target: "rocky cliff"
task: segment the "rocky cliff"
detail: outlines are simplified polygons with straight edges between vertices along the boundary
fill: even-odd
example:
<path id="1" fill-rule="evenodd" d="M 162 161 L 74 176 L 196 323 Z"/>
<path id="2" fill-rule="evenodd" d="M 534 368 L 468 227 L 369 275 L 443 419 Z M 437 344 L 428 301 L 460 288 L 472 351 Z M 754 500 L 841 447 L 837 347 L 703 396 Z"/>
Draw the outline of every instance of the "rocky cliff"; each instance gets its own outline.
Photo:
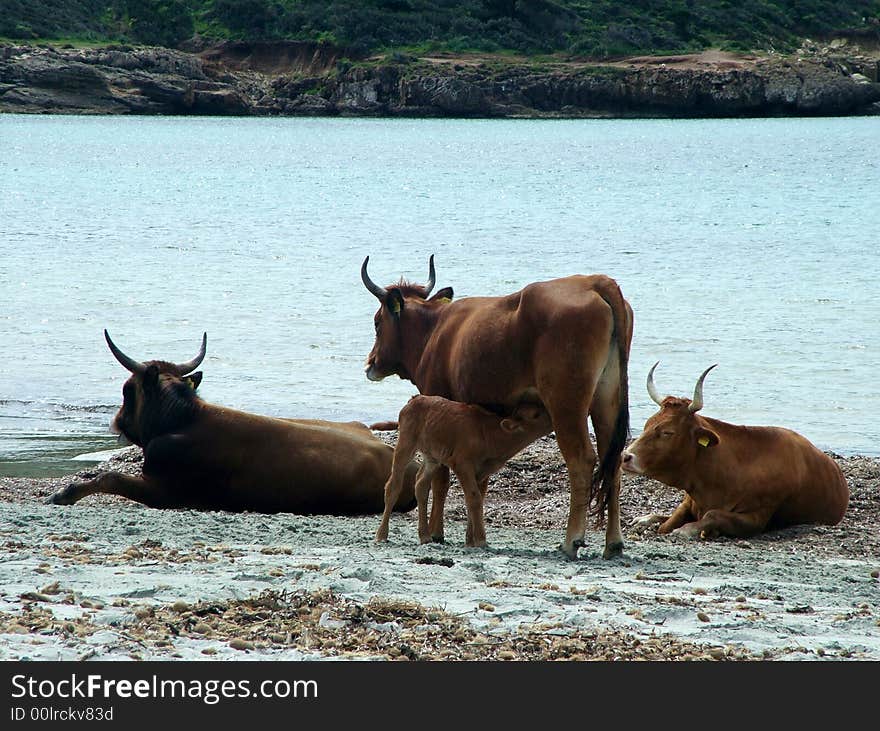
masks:
<path id="1" fill-rule="evenodd" d="M 0 45 L 0 112 L 210 115 L 340 115 L 498 117 L 699 117 L 880 114 L 880 56 L 866 55 L 853 48 L 813 48 L 791 57 L 750 56 L 710 53 L 694 56 L 645 57 L 605 63 L 567 62 L 541 63 L 492 57 L 414 58 L 395 56 L 351 62 L 339 49 L 303 43 L 229 43 L 221 46 L 185 51 L 153 47 L 84 48 Z"/>

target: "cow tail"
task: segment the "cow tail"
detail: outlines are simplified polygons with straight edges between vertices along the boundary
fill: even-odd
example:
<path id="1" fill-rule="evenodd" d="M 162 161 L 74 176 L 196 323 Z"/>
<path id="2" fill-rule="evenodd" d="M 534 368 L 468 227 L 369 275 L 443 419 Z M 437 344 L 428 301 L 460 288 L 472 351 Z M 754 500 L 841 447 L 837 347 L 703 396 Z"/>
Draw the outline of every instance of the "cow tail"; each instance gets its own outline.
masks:
<path id="1" fill-rule="evenodd" d="M 618 360 L 619 380 L 619 406 L 610 442 L 593 477 L 590 493 L 590 500 L 597 525 L 602 525 L 611 499 L 620 463 L 621 455 L 630 437 L 630 426 L 628 392 L 628 368 L 629 346 L 627 334 L 630 326 L 628 319 L 625 300 L 619 287 L 612 279 L 607 284 L 598 289 L 598 293 L 611 307 L 613 315 L 613 330 L 611 338 L 612 348 L 616 344 Z"/>

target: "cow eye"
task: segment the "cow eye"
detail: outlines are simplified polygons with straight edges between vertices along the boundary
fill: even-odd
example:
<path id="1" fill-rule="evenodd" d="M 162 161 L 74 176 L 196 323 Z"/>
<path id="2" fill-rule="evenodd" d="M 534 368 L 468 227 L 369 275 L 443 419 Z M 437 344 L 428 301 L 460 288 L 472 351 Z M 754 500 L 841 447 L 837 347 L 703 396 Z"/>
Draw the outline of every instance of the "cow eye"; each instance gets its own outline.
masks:
<path id="1" fill-rule="evenodd" d="M 661 435 L 665 437 L 671 437 L 675 435 L 675 432 L 670 430 L 663 430 L 662 432 L 661 430 Z"/>

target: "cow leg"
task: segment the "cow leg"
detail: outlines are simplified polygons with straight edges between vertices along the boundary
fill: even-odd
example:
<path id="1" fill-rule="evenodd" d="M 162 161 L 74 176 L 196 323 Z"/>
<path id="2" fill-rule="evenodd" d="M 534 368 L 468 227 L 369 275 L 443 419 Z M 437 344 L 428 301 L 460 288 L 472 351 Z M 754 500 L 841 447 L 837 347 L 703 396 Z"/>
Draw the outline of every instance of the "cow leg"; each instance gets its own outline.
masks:
<path id="1" fill-rule="evenodd" d="M 483 513 L 483 502 L 484 492 L 478 484 L 473 473 L 467 472 L 455 472 L 464 491 L 468 522 L 466 536 L 466 547 L 486 547 L 486 543 Z"/>
<path id="2" fill-rule="evenodd" d="M 585 545 L 585 538 L 590 485 L 597 458 L 596 453 L 589 439 L 585 412 L 565 410 L 561 413 L 555 412 L 552 405 L 546 404 L 551 416 L 558 443 L 568 471 L 570 487 L 570 507 L 565 539 L 560 548 L 569 558 L 574 559 L 577 555 L 578 548 Z"/>
<path id="3" fill-rule="evenodd" d="M 167 488 L 141 477 L 130 476 L 114 472 L 108 472 L 88 481 L 80 483 L 72 483 L 50 497 L 46 503 L 61 505 L 71 505 L 90 495 L 103 493 L 121 496 L 154 508 L 182 507 L 179 494 L 176 500 Z"/>
<path id="4" fill-rule="evenodd" d="M 608 449 L 613 436 L 615 424 L 618 416 L 619 398 L 616 381 L 612 379 L 612 387 L 606 387 L 600 381 L 591 411 L 591 417 L 595 433 L 600 464 Z M 603 556 L 606 559 L 621 555 L 624 547 L 620 523 L 620 514 L 619 499 L 621 483 L 620 469 L 617 465 L 610 489 L 605 529 L 605 545 Z"/>
<path id="5" fill-rule="evenodd" d="M 747 537 L 755 535 L 765 529 L 773 511 L 764 511 L 748 513 L 743 513 L 714 509 L 706 512 L 701 519 L 694 523 L 694 532 L 704 539 L 714 538 L 719 536 L 742 537 Z"/>
<path id="6" fill-rule="evenodd" d="M 658 534 L 667 534 L 683 526 L 691 521 L 696 517 L 693 507 L 693 503 L 690 497 L 686 495 L 682 502 L 670 516 L 658 527 Z"/>
<path id="7" fill-rule="evenodd" d="M 450 482 L 449 468 L 444 465 L 438 465 L 431 483 L 432 500 L 429 532 L 431 541 L 441 543 L 445 542 L 444 533 L 444 517 L 445 503 L 449 488 Z"/>
<path id="8" fill-rule="evenodd" d="M 416 451 L 414 442 L 405 431 L 401 431 L 398 442 L 393 454 L 391 472 L 384 488 L 384 509 L 380 524 L 377 530 L 375 538 L 376 542 L 384 542 L 388 540 L 389 524 L 390 518 L 399 497 L 403 489 L 406 470 Z"/>
<path id="9" fill-rule="evenodd" d="M 421 544 L 429 543 L 431 540 L 428 524 L 427 509 L 428 498 L 434 476 L 439 470 L 439 466 L 435 463 L 425 458 L 425 462 L 421 468 L 416 481 L 415 490 L 418 509 L 418 530 L 419 540 Z"/>

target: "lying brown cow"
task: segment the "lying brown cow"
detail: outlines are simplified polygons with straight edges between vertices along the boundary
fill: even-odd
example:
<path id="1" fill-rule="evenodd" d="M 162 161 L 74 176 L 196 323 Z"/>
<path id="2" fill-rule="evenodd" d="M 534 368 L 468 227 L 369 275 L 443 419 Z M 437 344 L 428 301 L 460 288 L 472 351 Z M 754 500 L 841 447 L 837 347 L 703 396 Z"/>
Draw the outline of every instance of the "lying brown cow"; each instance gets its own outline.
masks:
<path id="1" fill-rule="evenodd" d="M 203 373 L 193 372 L 205 356 L 206 336 L 198 356 L 183 365 L 160 361 L 141 363 L 119 351 L 105 330 L 106 341 L 117 360 L 133 374 L 123 386 L 123 403 L 110 425 L 113 430 L 145 451 L 142 478 L 109 472 L 87 482 L 71 484 L 50 498 L 51 503 L 68 505 L 96 492 L 120 495 L 153 507 L 314 514 L 374 514 L 384 509 L 384 485 L 391 471 L 393 449 L 374 436 L 365 425 L 356 423 L 341 424 L 318 420 L 290 420 L 255 415 L 204 403 L 195 392 Z M 414 506 L 414 481 L 419 466 L 415 463 L 403 466 L 403 488 L 394 508 L 407 511 Z"/>
<path id="2" fill-rule="evenodd" d="M 696 384 L 693 400 L 669 396 L 661 399 L 652 381 L 656 363 L 647 376 L 648 394 L 662 409 L 647 421 L 643 432 L 622 455 L 622 467 L 627 472 L 644 475 L 685 491 L 686 496 L 671 516 L 650 515 L 636 520 L 642 524 L 663 521 L 658 532 L 710 538 L 722 535 L 736 537 L 750 536 L 768 529 L 808 523 L 838 524 L 842 519 L 848 506 L 849 489 L 838 465 L 801 435 L 784 428 L 733 425 L 696 414 L 703 406 L 703 381 L 713 366 L 703 372 Z"/>
<path id="3" fill-rule="evenodd" d="M 419 536 L 421 543 L 443 540 L 442 516 L 446 489 L 435 490 L 432 508 L 432 526 L 439 526 L 434 536 L 430 535 L 427 520 L 427 497 L 435 472 L 443 466 L 455 472 L 464 491 L 468 518 L 466 546 L 486 546 L 483 506 L 490 476 L 502 468 L 508 460 L 538 438 L 553 431 L 549 413 L 539 405 L 521 404 L 510 417 L 504 418 L 479 406 L 450 401 L 439 396 L 413 396 L 399 414 L 399 435 L 390 478 L 385 487 L 385 510 L 375 538 L 378 542 L 387 541 L 390 515 L 405 484 L 405 471 L 417 451 L 422 453 L 424 461 L 416 482 L 416 492 L 419 520 Z"/>

